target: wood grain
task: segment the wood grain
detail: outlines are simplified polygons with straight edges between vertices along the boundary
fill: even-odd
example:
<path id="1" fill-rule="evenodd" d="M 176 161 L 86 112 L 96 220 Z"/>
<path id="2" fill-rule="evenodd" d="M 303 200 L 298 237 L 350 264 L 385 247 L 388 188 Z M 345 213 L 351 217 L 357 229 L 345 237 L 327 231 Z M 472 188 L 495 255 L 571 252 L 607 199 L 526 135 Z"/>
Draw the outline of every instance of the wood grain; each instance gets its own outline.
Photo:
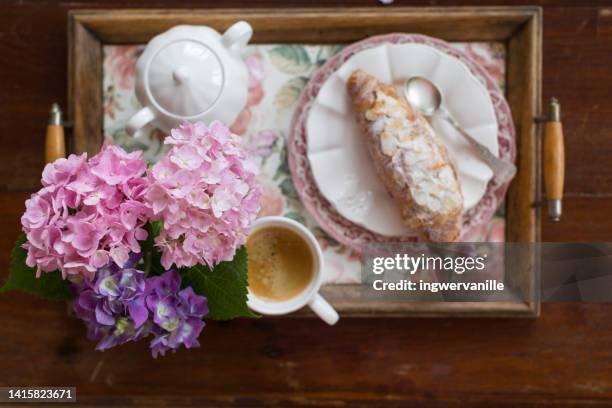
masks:
<path id="1" fill-rule="evenodd" d="M 82 24 L 74 19 L 69 19 L 69 113 L 73 121 L 73 147 L 72 152 L 86 152 L 91 156 L 99 151 L 103 139 L 102 134 L 103 111 L 102 106 L 102 44 L 95 34 Z M 74 137 L 74 135 L 82 135 L 87 137 Z"/>
<path id="2" fill-rule="evenodd" d="M 541 151 L 539 137 L 540 131 L 532 119 L 541 112 L 542 28 L 542 12 L 536 12 L 507 40 L 507 83 L 506 92 L 508 102 L 511 108 L 517 136 L 517 173 L 509 188 L 506 198 L 506 240 L 510 242 L 536 242 L 540 240 L 540 208 L 533 204 L 541 202 L 540 171 Z M 514 286 L 522 289 L 527 299 L 533 299 L 539 290 L 537 277 L 540 272 L 538 266 L 538 256 L 536 248 L 528 247 L 529 254 L 523 257 L 506 257 L 506 269 L 519 272 L 508 276 Z M 535 316 L 539 315 L 540 306 L 539 302 L 529 303 L 531 314 Z"/>
<path id="3" fill-rule="evenodd" d="M 612 209 L 612 195 L 608 196 L 597 196 L 585 194 L 569 194 L 565 193 L 563 200 L 563 217 L 560 223 L 549 222 L 548 217 L 542 217 L 542 241 L 547 242 L 612 242 L 612 218 L 609 214 Z"/>
<path id="4" fill-rule="evenodd" d="M 45 140 L 45 163 L 49 163 L 66 156 L 66 151 L 65 140 L 64 127 L 61 125 L 48 125 L 47 128 Z"/>
<path id="5" fill-rule="evenodd" d="M 270 319 L 207 325 L 200 349 L 181 352 L 160 360 L 152 360 L 143 346 L 134 344 L 104 353 L 94 352 L 81 323 L 66 316 L 65 306 L 17 293 L 0 298 L 0 385 L 75 385 L 81 405 L 208 406 L 232 405 L 249 406 L 310 406 L 555 407 L 609 407 L 612 403 L 612 305 L 600 304 L 544 304 L 538 320 L 481 319 L 344 319 L 333 329 L 310 319 Z M 611 1 L 605 0 L 504 0 L 495 4 L 544 5 L 543 98 L 558 96 L 563 106 L 568 168 L 563 220 L 555 225 L 542 218 L 542 241 L 610 241 L 612 234 L 612 137 L 612 104 L 609 97 L 612 90 L 612 53 Z M 0 2 L 0 125 L 0 200 L 0 281 L 6 278 L 9 250 L 19 230 L 19 219 L 29 192 L 39 188 L 44 152 L 44 135 L 49 107 L 54 100 L 66 107 L 67 10 L 80 7 L 165 7 L 166 0 L 149 0 L 137 3 L 120 0 L 63 2 L 57 0 Z M 262 7 L 338 6 L 338 1 L 258 0 Z M 491 0 L 437 0 L 436 5 L 491 5 Z M 216 5 L 199 0 L 173 1 L 172 7 L 203 7 Z M 234 7 L 254 7 L 252 0 L 237 0 L 221 4 Z M 430 0 L 396 1 L 397 5 L 430 5 Z M 374 0 L 350 0 L 350 5 L 373 6 Z"/>
<path id="6" fill-rule="evenodd" d="M 0 384 L 22 384 L 25 377 L 30 385 L 76 385 L 79 402 L 83 404 L 152 405 L 268 405 L 281 406 L 305 404 L 342 405 L 350 402 L 404 405 L 417 402 L 424 406 L 525 406 L 538 400 L 554 406 L 569 403 L 604 406 L 611 393 L 612 360 L 608 351 L 612 336 L 609 330 L 592 337 L 586 334 L 607 325 L 608 314 L 604 305 L 545 305 L 542 318 L 537 320 L 483 320 L 344 319 L 334 329 L 310 319 L 269 319 L 258 321 L 238 321 L 227 324 L 210 324 L 205 328 L 202 347 L 153 361 L 145 344 L 130 344 L 102 353 L 93 351 L 80 322 L 67 317 L 65 305 L 34 300 L 26 295 L 11 294 L 12 309 L 0 302 L 0 312 L 7 317 L 5 334 L 0 340 L 0 349 L 10 350 L 10 339 L 21 338 L 21 330 L 38 335 L 27 345 L 27 353 L 7 353 L 3 358 L 3 367 L 19 367 L 4 373 Z"/>
<path id="7" fill-rule="evenodd" d="M 493 7 L 482 10 L 476 15 L 473 8 L 409 8 L 378 8 L 351 9 L 342 8 L 312 9 L 275 9 L 259 10 L 255 9 L 189 10 L 165 10 L 161 13 L 157 10 L 129 10 L 111 11 L 111 18 L 105 12 L 93 10 L 79 13 L 79 21 L 93 31 L 103 43 L 124 43 L 128 40 L 135 43 L 145 43 L 153 36 L 178 24 L 205 24 L 223 32 L 236 21 L 237 16 L 248 20 L 254 29 L 253 41 L 260 43 L 272 42 L 339 43 L 351 42 L 376 34 L 394 32 L 416 32 L 446 38 L 455 41 L 488 40 L 504 40 L 512 35 L 518 25 L 529 19 L 532 11 L 529 7 L 518 7 L 512 10 Z"/>
<path id="8" fill-rule="evenodd" d="M 540 46 L 542 42 L 541 23 L 541 13 L 536 13 L 508 40 L 507 61 L 507 99 L 512 111 L 517 138 L 517 174 L 510 186 L 507 195 L 507 240 L 513 242 L 531 242 L 538 241 L 540 235 L 539 208 L 533 204 L 540 201 L 540 146 L 538 130 L 533 118 L 541 113 L 541 67 L 542 59 Z"/>
<path id="9" fill-rule="evenodd" d="M 565 167 L 564 150 L 562 122 L 548 122 L 545 126 L 545 130 L 544 141 L 545 145 L 544 150 L 544 178 L 546 186 L 546 195 L 547 199 L 555 199 L 560 200 L 563 196 L 563 191 Z"/>

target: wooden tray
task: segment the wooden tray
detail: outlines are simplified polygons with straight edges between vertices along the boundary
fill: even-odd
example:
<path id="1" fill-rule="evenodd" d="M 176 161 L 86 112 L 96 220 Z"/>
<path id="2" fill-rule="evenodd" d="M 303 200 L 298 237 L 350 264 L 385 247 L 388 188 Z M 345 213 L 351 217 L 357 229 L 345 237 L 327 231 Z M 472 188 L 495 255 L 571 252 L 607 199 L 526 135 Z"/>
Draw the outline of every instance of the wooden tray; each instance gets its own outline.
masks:
<path id="1" fill-rule="evenodd" d="M 540 238 L 540 161 L 540 146 L 535 118 L 540 116 L 541 76 L 541 9 L 534 7 L 406 8 L 352 8 L 248 10 L 239 9 L 193 10 L 111 10 L 71 12 L 69 18 L 69 114 L 74 123 L 73 137 L 69 146 L 70 151 L 96 153 L 102 141 L 102 45 L 144 43 L 155 35 L 177 24 L 203 24 L 222 31 L 241 18 L 250 22 L 255 31 L 253 43 L 350 43 L 372 35 L 394 32 L 420 33 L 450 41 L 503 41 L 507 48 L 507 98 L 513 113 L 517 139 L 518 172 L 507 194 L 506 207 L 506 240 L 510 242 L 537 242 Z M 531 317 L 539 315 L 539 300 L 522 303 L 490 302 L 443 303 L 439 302 L 399 302 L 361 303 L 361 285 L 330 285 L 323 288 L 323 293 L 342 315 L 411 316 L 504 316 Z M 528 299 L 537 299 L 539 264 L 535 246 L 521 265 L 512 265 L 521 271 L 516 282 Z"/>

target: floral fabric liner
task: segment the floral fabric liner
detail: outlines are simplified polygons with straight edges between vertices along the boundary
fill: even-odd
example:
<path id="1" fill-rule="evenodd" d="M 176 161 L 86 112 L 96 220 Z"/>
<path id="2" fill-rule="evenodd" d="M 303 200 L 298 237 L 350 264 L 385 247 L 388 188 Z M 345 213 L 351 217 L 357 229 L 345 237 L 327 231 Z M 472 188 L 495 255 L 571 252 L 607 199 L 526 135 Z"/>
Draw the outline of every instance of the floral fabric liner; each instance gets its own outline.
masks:
<path id="1" fill-rule="evenodd" d="M 287 160 L 286 142 L 290 124 L 300 92 L 313 74 L 330 57 L 342 49 L 341 45 L 259 44 L 248 46 L 243 55 L 249 71 L 249 92 L 247 105 L 232 126 L 232 131 L 242 137 L 246 149 L 261 162 L 261 173 L 259 179 L 263 187 L 262 209 L 259 216 L 280 215 L 292 218 L 307 225 L 318 239 L 323 249 L 325 260 L 324 282 L 336 284 L 360 282 L 361 268 L 359 255 L 336 241 L 321 229 L 303 207 L 293 186 Z M 103 47 L 104 56 L 103 69 L 104 129 L 105 138 L 129 150 L 142 149 L 148 161 L 155 162 L 164 151 L 163 139 L 166 135 L 155 129 L 147 128 L 139 138 L 132 138 L 125 133 L 125 122 L 141 108 L 134 92 L 136 62 L 145 45 L 107 45 Z M 505 85 L 505 69 L 506 51 L 503 43 L 472 42 L 451 44 L 482 65 L 503 90 Z M 502 207 L 488 224 L 483 226 L 476 240 L 485 241 L 504 241 L 505 221 Z"/>

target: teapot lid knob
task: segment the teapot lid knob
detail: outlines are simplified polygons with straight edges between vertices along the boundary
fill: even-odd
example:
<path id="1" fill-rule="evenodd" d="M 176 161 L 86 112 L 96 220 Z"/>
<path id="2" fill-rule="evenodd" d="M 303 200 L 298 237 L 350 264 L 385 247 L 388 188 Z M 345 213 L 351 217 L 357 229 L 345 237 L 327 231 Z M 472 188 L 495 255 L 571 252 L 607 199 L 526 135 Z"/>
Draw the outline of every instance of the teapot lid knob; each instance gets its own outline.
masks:
<path id="1" fill-rule="evenodd" d="M 189 117 L 198 115 L 206 111 L 215 103 L 223 88 L 225 72 L 217 54 L 209 47 L 200 41 L 188 39 L 182 39 L 168 44 L 159 50 L 149 62 L 145 77 L 145 87 L 155 105 L 163 111 L 179 117 Z"/>
<path id="2" fill-rule="evenodd" d="M 175 84 L 178 85 L 186 84 L 190 79 L 190 74 L 189 69 L 185 66 L 179 66 L 173 71 L 172 76 Z"/>

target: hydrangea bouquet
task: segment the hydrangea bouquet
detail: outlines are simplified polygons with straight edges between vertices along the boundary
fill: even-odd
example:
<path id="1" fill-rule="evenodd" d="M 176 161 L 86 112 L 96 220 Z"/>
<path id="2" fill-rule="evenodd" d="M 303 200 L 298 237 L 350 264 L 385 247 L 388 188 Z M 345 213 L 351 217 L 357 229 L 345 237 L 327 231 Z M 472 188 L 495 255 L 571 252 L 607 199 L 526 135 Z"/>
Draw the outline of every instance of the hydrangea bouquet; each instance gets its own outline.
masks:
<path id="1" fill-rule="evenodd" d="M 98 351 L 148 336 L 153 357 L 167 351 L 198 346 L 198 338 L 205 324 L 202 318 L 223 319 L 255 316 L 246 306 L 247 286 L 245 241 L 250 226 L 258 213 L 261 192 L 256 180 L 257 167 L 245 154 L 237 137 L 222 123 L 214 122 L 208 127 L 201 123 L 185 124 L 171 132 L 164 142 L 170 146 L 167 154 L 149 169 L 140 151 L 128 153 L 115 145 L 105 145 L 98 154 L 88 159 L 86 154 L 63 158 L 47 165 L 42 174 L 42 188 L 28 199 L 21 221 L 23 233 L 12 252 L 10 277 L 0 291 L 20 289 L 49 298 L 70 300 L 76 316 L 85 322 L 89 338 L 96 341 Z"/>

